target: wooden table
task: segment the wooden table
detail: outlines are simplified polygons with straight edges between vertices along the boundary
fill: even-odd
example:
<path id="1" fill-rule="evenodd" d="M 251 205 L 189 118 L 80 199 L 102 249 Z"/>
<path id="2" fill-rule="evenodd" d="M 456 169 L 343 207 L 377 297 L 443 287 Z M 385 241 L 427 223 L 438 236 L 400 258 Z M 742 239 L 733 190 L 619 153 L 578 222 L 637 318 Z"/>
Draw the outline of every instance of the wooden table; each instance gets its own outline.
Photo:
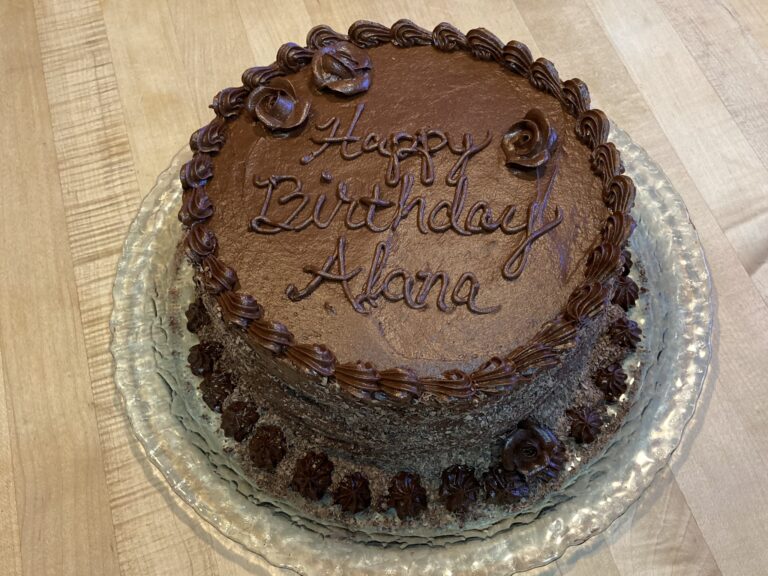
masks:
<path id="1" fill-rule="evenodd" d="M 768 5 L 765 0 L 570 0 L 397 2 L 185 0 L 1 0 L 0 11 L 0 129 L 2 181 L 0 191 L 0 573 L 14 575 L 228 575 L 281 573 L 217 535 L 172 494 L 144 457 L 119 406 L 113 385 L 108 326 L 114 270 L 127 228 L 154 179 L 191 132 L 210 118 L 208 103 L 219 88 L 237 83 L 244 68 L 273 60 L 277 47 L 286 40 L 301 42 L 312 25 L 325 22 L 342 31 L 360 17 L 389 23 L 406 16 L 429 28 L 446 19 L 464 30 L 484 25 L 506 40 L 516 38 L 555 62 L 563 78 L 578 76 L 589 84 L 594 100 L 661 164 L 686 201 L 708 256 L 716 291 L 718 344 L 706 390 L 682 447 L 646 495 L 610 529 L 536 574 L 768 574 L 768 489 L 768 403 L 765 392 L 768 352 Z"/>

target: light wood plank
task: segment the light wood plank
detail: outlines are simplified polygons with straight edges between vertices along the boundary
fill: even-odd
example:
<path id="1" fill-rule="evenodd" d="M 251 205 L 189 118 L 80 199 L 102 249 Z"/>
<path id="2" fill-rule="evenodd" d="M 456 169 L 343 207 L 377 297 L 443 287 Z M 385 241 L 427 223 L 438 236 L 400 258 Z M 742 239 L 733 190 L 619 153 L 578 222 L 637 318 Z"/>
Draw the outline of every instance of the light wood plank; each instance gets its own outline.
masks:
<path id="1" fill-rule="evenodd" d="M 81 299 L 87 300 L 97 313 L 96 330 L 87 337 L 95 388 L 99 390 L 103 418 L 100 422 L 106 445 L 109 480 L 121 566 L 124 574 L 265 574 L 264 563 L 238 549 L 230 550 L 219 534 L 207 526 L 170 491 L 164 480 L 147 461 L 131 434 L 120 407 L 115 404 L 106 325 L 111 308 L 110 292 L 115 259 L 111 257 L 102 262 L 104 282 L 97 287 L 84 283 L 81 287 Z M 126 116 L 143 120 L 126 123 L 121 114 L 115 129 L 121 149 L 136 170 L 137 179 L 127 177 L 113 191 L 124 198 L 139 198 L 147 192 L 157 175 L 168 163 L 173 153 L 186 143 L 186 135 L 205 121 L 202 117 L 211 115 L 207 109 L 197 110 L 189 96 L 188 76 L 181 62 L 171 12 L 163 2 L 149 6 L 105 2 L 101 13 L 94 4 L 89 16 L 97 25 L 103 17 L 113 60 L 109 64 L 113 70 L 115 86 L 108 87 L 120 100 Z M 95 174 L 107 174 L 110 170 L 100 158 L 88 167 Z M 104 193 L 79 182 L 80 193 L 92 199 Z M 133 207 L 122 218 L 124 228 L 133 217 Z M 93 231 L 83 237 L 85 241 L 96 236 Z M 129 20 L 137 25 L 125 27 Z M 112 246 L 119 251 L 120 243 Z M 125 143 L 130 141 L 130 153 Z"/>
<path id="2" fill-rule="evenodd" d="M 645 494 L 605 535 L 622 574 L 665 576 L 718 576 L 722 574 L 687 504 L 686 500 L 669 468 L 665 467 Z"/>
<path id="3" fill-rule="evenodd" d="M 768 167 L 768 62 L 768 47 L 761 47 L 728 5 L 699 0 L 690 0 L 685 6 L 669 0 L 661 0 L 660 5 L 684 43 L 764 167 Z M 746 266 L 766 302 L 768 302 L 768 227 L 764 218 L 750 218 L 751 205 L 743 203 L 744 215 L 739 224 L 743 233 L 755 247 Z M 718 194 L 710 203 L 710 207 L 716 210 L 734 201 L 724 194 Z M 768 195 L 768 187 L 762 191 Z"/>
<path id="4" fill-rule="evenodd" d="M 566 21 L 577 23 L 579 29 L 575 37 L 583 40 L 578 45 L 564 46 L 564 39 L 555 32 L 539 40 L 547 54 L 551 54 L 564 78 L 572 74 L 580 59 L 593 63 L 592 72 L 596 69 L 609 70 L 611 74 L 600 76 L 584 77 L 590 86 L 597 103 L 609 111 L 612 117 L 619 118 L 619 124 L 630 130 L 634 137 L 651 149 L 655 158 L 665 166 L 680 190 L 686 194 L 689 207 L 694 211 L 695 221 L 702 234 L 718 230 L 711 222 L 711 215 L 697 210 L 702 204 L 701 199 L 694 199 L 691 194 L 691 183 L 669 146 L 643 99 L 637 99 L 633 84 L 622 64 L 616 57 L 605 37 L 588 22 L 593 18 L 575 3 L 569 3 L 569 7 L 561 13 L 553 4 L 544 3 L 523 11 L 532 21 L 531 27 L 544 23 L 533 23 L 534 19 L 552 19 L 553 30 L 562 30 Z M 727 473 L 727 468 L 709 466 L 715 478 Z M 755 366 L 758 362 L 756 355 L 759 348 L 746 351 Z M 749 290 L 749 286 L 744 286 L 743 270 L 740 276 L 741 283 L 734 278 L 735 283 L 740 285 L 740 290 Z M 547 5 L 554 6 L 556 14 L 545 9 Z M 732 263 L 722 262 L 723 268 L 732 268 Z M 718 252 L 722 252 L 723 244 L 715 243 L 719 248 Z M 621 553 L 614 552 L 615 557 L 621 557 Z M 557 21 L 559 13 L 564 20 Z M 521 7 L 527 3 L 520 2 Z M 730 377 L 738 377 L 735 373 Z"/>
<path id="5" fill-rule="evenodd" d="M 140 197 L 148 192 L 159 174 L 168 164 L 171 158 L 186 142 L 189 135 L 205 122 L 205 110 L 197 110 L 189 94 L 188 73 L 182 65 L 171 14 L 166 3 L 118 2 L 102 2 L 102 15 L 111 53 L 123 115 L 129 121 L 125 123 Z"/>
<path id="6" fill-rule="evenodd" d="M 207 109 L 215 94 L 224 87 L 241 85 L 241 74 L 247 68 L 253 66 L 253 56 L 249 46 L 243 22 L 234 0 L 224 0 L 217 2 L 189 2 L 185 0 L 167 0 L 181 59 L 180 64 L 187 78 L 188 93 L 187 98 L 192 101 L 199 114 L 200 125 L 213 119 L 213 113 Z M 189 134 L 185 132 L 183 143 L 187 140 Z M 252 10 L 260 10 L 257 5 L 253 5 Z M 212 35 L 211 30 L 217 31 Z"/>
<path id="7" fill-rule="evenodd" d="M 176 517 L 171 504 L 163 499 L 158 482 L 147 482 L 147 471 L 140 465 L 144 458 L 137 448 L 115 395 L 109 346 L 108 320 L 111 309 L 111 288 L 114 278 L 114 267 L 128 226 L 140 197 L 104 25 L 97 2 L 40 2 L 37 7 L 46 81 L 51 98 L 56 161 L 61 179 L 69 241 L 74 257 L 74 268 L 79 298 L 93 394 L 105 456 L 105 464 L 116 533 L 116 546 L 123 574 L 178 574 L 181 566 L 187 574 L 215 574 L 217 561 L 204 545 L 205 539 Z"/>
<path id="8" fill-rule="evenodd" d="M 765 231 L 757 240 L 753 235 L 752 230 L 768 230 L 768 169 L 763 165 L 712 87 L 657 4 L 649 0 L 641 8 L 635 3 L 620 3 L 595 2 L 605 27 L 639 87 L 699 190 L 716 212 L 718 223 L 735 249 L 741 262 L 759 286 L 768 286 L 768 269 Z"/>
<path id="9" fill-rule="evenodd" d="M 701 168 L 700 159 L 690 159 L 689 142 L 690 132 L 670 130 L 678 123 L 664 119 L 665 133 L 685 166 L 680 165 L 676 154 L 655 153 L 656 142 L 647 147 L 666 170 L 685 199 L 705 248 L 715 284 L 720 324 L 720 336 L 710 382 L 715 379 L 699 409 L 700 425 L 686 450 L 686 458 L 679 468 L 674 468 L 677 481 L 720 568 L 726 573 L 758 573 L 768 560 L 762 546 L 755 549 L 752 538 L 761 531 L 759 518 L 768 512 L 768 497 L 742 489 L 768 474 L 768 463 L 764 456 L 768 451 L 764 432 L 766 403 L 760 384 L 768 341 L 764 327 L 768 325 L 768 310 L 742 267 L 735 265 L 734 252 L 700 194 L 705 186 L 711 195 L 728 192 L 714 190 L 708 181 L 697 187 L 688 175 Z M 676 46 L 675 34 L 649 3 L 645 5 L 650 22 L 629 4 L 589 0 L 609 37 L 657 118 L 662 117 L 656 105 L 666 110 L 667 105 L 658 98 L 680 101 L 684 96 L 663 93 L 677 81 L 682 87 L 694 72 L 677 70 L 676 57 L 659 58 L 668 65 L 650 70 L 647 60 L 653 57 L 654 42 Z M 622 120 L 622 125 L 632 133 L 649 130 L 656 123 L 652 117 L 642 115 Z M 707 117 L 723 103 L 697 98 L 690 99 L 689 106 L 698 109 L 698 117 Z M 719 146 L 726 147 L 730 133 L 724 136 L 726 144 L 716 136 L 697 136 L 721 141 Z M 661 84 L 662 96 L 655 95 L 648 85 Z M 650 53 L 643 54 L 638 42 L 649 47 Z M 630 30 L 629 22 L 644 24 Z M 738 194 L 732 197 L 735 203 L 742 202 Z M 728 493 L 728 499 L 713 496 Z M 696 66 L 686 60 L 685 65 Z"/>
<path id="10" fill-rule="evenodd" d="M 720 0 L 722 4 L 740 23 L 745 28 L 757 39 L 764 49 L 768 50 L 768 4 L 762 0 Z"/>
<path id="11" fill-rule="evenodd" d="M 20 534 L 17 513 L 15 478 L 15 470 L 13 464 L 11 439 L 16 436 L 12 417 L 7 400 L 5 371 L 2 356 L 2 348 L 0 345 L 0 508 L 3 512 L 0 516 L 0 560 L 9 576 L 22 576 L 21 568 L 22 564 Z"/>
<path id="12" fill-rule="evenodd" d="M 33 7 L 32 3 L 3 4 L 0 33 L 5 40 L 0 47 L 0 99 L 3 103 L 0 139 L 14 143 L 4 155 L 3 217 L 0 226 L 0 278 L 0 336 L 7 407 L 12 411 L 12 448 L 20 547 L 19 555 L 8 563 L 12 567 L 21 565 L 21 573 L 29 576 L 66 575 L 110 575 L 118 572 L 113 531 L 75 288 L 50 123 L 49 102 L 46 97 Z"/>

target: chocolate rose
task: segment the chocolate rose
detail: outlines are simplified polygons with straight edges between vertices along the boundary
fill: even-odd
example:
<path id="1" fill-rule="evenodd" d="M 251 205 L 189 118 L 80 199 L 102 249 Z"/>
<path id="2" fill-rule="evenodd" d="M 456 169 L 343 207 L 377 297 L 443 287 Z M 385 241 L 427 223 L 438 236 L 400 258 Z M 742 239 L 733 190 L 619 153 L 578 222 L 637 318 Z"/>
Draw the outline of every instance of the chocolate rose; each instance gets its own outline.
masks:
<path id="1" fill-rule="evenodd" d="M 556 478 L 565 460 L 564 450 L 562 444 L 550 429 L 527 420 L 518 424 L 518 429 L 506 442 L 502 451 L 502 466 L 509 471 L 518 471 L 527 478 L 534 477 L 539 477 L 545 480 Z"/>
<path id="2" fill-rule="evenodd" d="M 351 95 L 367 91 L 370 86 L 370 78 L 371 62 L 366 51 L 349 42 L 342 41 L 329 44 L 316 50 L 312 59 L 312 68 L 316 84 L 320 88 L 325 88 L 346 95 Z"/>
<path id="3" fill-rule="evenodd" d="M 247 101 L 247 108 L 250 114 L 255 117 L 271 130 L 288 130 L 303 124 L 307 119 L 310 107 L 309 102 L 298 100 L 293 86 L 290 81 L 283 77 L 273 78 L 269 85 L 260 85 L 253 89 Z"/>
<path id="4" fill-rule="evenodd" d="M 502 138 L 501 144 L 505 154 L 507 165 L 525 169 L 537 168 L 545 164 L 551 157 L 557 142 L 557 133 L 543 112 L 536 108 L 532 108 L 524 118 L 513 125 Z"/>

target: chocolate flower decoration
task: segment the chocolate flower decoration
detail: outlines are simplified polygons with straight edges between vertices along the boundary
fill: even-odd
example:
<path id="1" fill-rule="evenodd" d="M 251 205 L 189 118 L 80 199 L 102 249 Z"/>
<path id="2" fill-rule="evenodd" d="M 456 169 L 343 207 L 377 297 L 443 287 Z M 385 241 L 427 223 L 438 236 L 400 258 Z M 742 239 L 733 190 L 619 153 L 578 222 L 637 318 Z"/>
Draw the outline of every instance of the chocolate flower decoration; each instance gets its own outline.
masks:
<path id="1" fill-rule="evenodd" d="M 472 504 L 476 502 L 480 488 L 480 486 L 471 467 L 460 465 L 454 465 L 442 471 L 441 480 L 441 484 L 439 488 L 439 495 L 448 510 L 452 512 L 461 513 L 466 512 Z"/>
<path id="2" fill-rule="evenodd" d="M 627 311 L 633 306 L 634 306 L 639 296 L 639 288 L 633 279 L 625 275 L 621 275 L 616 281 L 612 303 L 620 306 L 623 310 Z"/>
<path id="3" fill-rule="evenodd" d="M 333 494 L 334 503 L 340 506 L 344 512 L 355 514 L 368 508 L 371 503 L 371 493 L 368 479 L 361 472 L 356 472 L 347 475 L 343 478 L 336 489 Z"/>
<path id="4" fill-rule="evenodd" d="M 308 452 L 307 454 L 297 461 L 293 477 L 291 483 L 291 487 L 309 500 L 320 500 L 323 496 L 328 488 L 331 484 L 334 465 L 325 453 Z"/>
<path id="5" fill-rule="evenodd" d="M 627 389 L 627 375 L 624 371 L 619 363 L 614 363 L 606 367 L 599 369 L 595 374 L 594 383 L 604 394 L 608 402 L 615 402 Z"/>
<path id="6" fill-rule="evenodd" d="M 637 346 L 641 339 L 642 331 L 636 322 L 625 318 L 621 318 L 612 324 L 609 330 L 609 334 L 612 338 L 614 342 L 620 346 L 634 350 Z"/>
<path id="7" fill-rule="evenodd" d="M 394 508 L 400 520 L 404 520 L 410 517 L 415 517 L 427 508 L 427 496 L 426 491 L 421 484 L 420 475 L 407 472 L 400 472 L 392 478 L 389 488 L 387 500 L 387 505 Z"/>
<path id="8" fill-rule="evenodd" d="M 210 319 L 204 306 L 201 300 L 197 299 L 191 303 L 185 313 L 187 321 L 187 330 L 193 333 L 195 333 L 203 327 L 209 324 Z"/>
<path id="9" fill-rule="evenodd" d="M 199 386 L 202 394 L 202 398 L 209 408 L 215 412 L 220 413 L 224 402 L 229 395 L 234 391 L 235 385 L 229 373 L 215 373 L 205 377 Z"/>
<path id="10" fill-rule="evenodd" d="M 204 376 L 213 372 L 216 361 L 220 358 L 222 351 L 221 346 L 216 343 L 204 342 L 190 347 L 188 356 L 188 360 L 192 373 L 199 376 Z"/>
<path id="11" fill-rule="evenodd" d="M 274 470 L 283 459 L 286 453 L 286 440 L 282 431 L 278 426 L 272 425 L 262 425 L 257 427 L 248 444 L 248 451 L 252 464 L 259 468 L 269 470 Z"/>
<path id="12" fill-rule="evenodd" d="M 530 169 L 542 166 L 550 159 L 557 142 L 557 133 L 541 109 L 533 108 L 528 112 L 524 118 L 513 125 L 503 137 L 501 143 L 506 159 L 506 164 L 523 169 Z"/>
<path id="13" fill-rule="evenodd" d="M 310 105 L 308 101 L 302 101 L 298 100 L 293 86 L 290 81 L 283 77 L 273 78 L 269 85 L 260 85 L 253 89 L 247 101 L 247 108 L 250 114 L 255 117 L 271 130 L 288 130 L 296 127 L 304 123 L 308 116 Z"/>
<path id="14" fill-rule="evenodd" d="M 518 424 L 518 429 L 506 442 L 502 451 L 502 466 L 509 471 L 518 471 L 527 478 L 538 477 L 545 480 L 556 478 L 565 460 L 563 446 L 551 430 L 527 420 Z"/>
<path id="15" fill-rule="evenodd" d="M 238 442 L 242 442 L 250 433 L 259 418 L 259 414 L 255 406 L 247 401 L 231 401 L 223 408 L 222 412 L 221 427 L 225 435 L 232 438 Z"/>
<path id="16" fill-rule="evenodd" d="M 570 430 L 570 435 L 578 444 L 585 444 L 592 443 L 596 438 L 602 425 L 602 418 L 599 412 L 591 406 L 582 406 L 577 408 L 567 410 L 566 413 L 570 420 L 571 425 Z"/>
<path id="17" fill-rule="evenodd" d="M 367 91 L 370 86 L 370 79 L 371 61 L 366 51 L 349 42 L 340 41 L 326 45 L 316 50 L 312 59 L 312 68 L 316 84 L 320 88 L 325 88 L 346 95 L 351 95 Z"/>
<path id="18" fill-rule="evenodd" d="M 482 481 L 485 489 L 486 499 L 494 503 L 501 505 L 507 505 L 512 504 L 529 495 L 529 487 L 523 475 L 516 471 L 509 471 L 500 465 L 492 466 L 483 476 Z"/>

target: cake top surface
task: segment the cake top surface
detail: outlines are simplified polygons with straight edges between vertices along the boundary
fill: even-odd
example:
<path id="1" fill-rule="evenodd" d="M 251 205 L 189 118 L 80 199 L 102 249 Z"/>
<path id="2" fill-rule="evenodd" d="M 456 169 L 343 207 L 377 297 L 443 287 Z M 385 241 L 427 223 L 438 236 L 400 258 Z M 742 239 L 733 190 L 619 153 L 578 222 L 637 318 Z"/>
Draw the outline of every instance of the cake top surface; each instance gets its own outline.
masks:
<path id="1" fill-rule="evenodd" d="M 494 369 L 508 360 L 522 370 L 522 358 L 509 356 L 517 349 L 544 356 L 565 349 L 579 323 L 606 301 L 603 282 L 620 267 L 621 245 L 628 235 L 629 183 L 622 180 L 619 156 L 606 140 L 608 124 L 601 112 L 589 110 L 589 96 L 580 80 L 561 82 L 548 60 L 533 61 L 526 47 L 513 42 L 505 46 L 484 29 L 463 35 L 445 24 L 429 34 L 410 23 L 390 28 L 359 22 L 348 38 L 321 26 L 311 31 L 307 48 L 289 44 L 280 49 L 277 64 L 245 72 L 245 87 L 222 91 L 213 102 L 218 118 L 192 136 L 195 158 L 181 171 L 186 197 L 181 219 L 191 226 L 186 243 L 208 286 L 218 297 L 224 314 L 298 363 L 322 374 L 336 366 L 356 366 L 357 373 L 404 367 L 423 377 L 473 373 L 495 358 Z"/>

